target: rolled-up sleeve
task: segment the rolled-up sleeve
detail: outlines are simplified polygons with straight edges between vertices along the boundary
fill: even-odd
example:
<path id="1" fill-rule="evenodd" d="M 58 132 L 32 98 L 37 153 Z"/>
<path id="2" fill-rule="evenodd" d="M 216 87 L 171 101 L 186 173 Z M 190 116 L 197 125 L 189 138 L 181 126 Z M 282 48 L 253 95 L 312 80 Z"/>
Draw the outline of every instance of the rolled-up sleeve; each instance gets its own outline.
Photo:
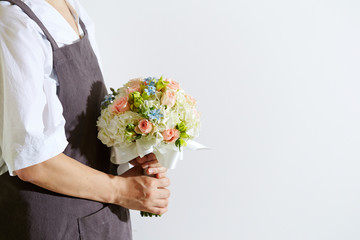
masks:
<path id="1" fill-rule="evenodd" d="M 48 54 L 50 46 L 43 38 L 38 29 L 31 21 L 18 19 L 12 21 L 8 19 L 5 21 L 0 21 L 0 158 L 0 174 L 8 169 L 10 175 L 14 175 L 14 171 L 40 163 L 49 159 L 63 152 L 68 143 L 65 134 L 65 121 L 62 114 L 62 106 L 56 94 L 56 82 L 50 78 L 52 70 L 52 55 Z"/>

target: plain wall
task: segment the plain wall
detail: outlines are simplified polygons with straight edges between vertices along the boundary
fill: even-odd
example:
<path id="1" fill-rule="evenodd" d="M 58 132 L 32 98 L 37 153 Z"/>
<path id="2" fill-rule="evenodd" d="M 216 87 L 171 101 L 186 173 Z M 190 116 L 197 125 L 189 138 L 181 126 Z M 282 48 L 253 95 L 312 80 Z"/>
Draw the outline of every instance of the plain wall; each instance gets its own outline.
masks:
<path id="1" fill-rule="evenodd" d="M 197 240 L 201 239 L 256 240 L 360 240 L 360 234 L 360 10 L 360 1 L 356 0 L 246 0 L 158 0 L 106 1 L 80 0 L 96 24 L 98 41 L 106 83 L 110 87 L 118 88 L 131 78 L 163 75 L 177 80 L 186 91 L 198 99 L 198 107 L 202 114 L 202 131 L 198 141 L 210 147 L 209 151 L 186 151 L 184 160 L 168 174 L 172 181 L 169 211 L 160 218 L 141 218 L 138 212 L 132 211 L 134 240 Z"/>

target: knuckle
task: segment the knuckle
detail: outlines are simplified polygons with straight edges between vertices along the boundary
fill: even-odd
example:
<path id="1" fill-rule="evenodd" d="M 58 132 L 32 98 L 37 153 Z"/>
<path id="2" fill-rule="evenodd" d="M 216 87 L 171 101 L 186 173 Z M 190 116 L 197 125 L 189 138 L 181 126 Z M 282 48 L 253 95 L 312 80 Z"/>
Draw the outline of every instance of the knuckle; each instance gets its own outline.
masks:
<path id="1" fill-rule="evenodd" d="M 148 199 L 153 197 L 153 195 L 154 195 L 152 191 L 147 191 L 146 194 L 146 196 Z"/>
<path id="2" fill-rule="evenodd" d="M 154 180 L 156 179 L 152 178 L 149 178 L 148 183 L 148 187 L 152 188 L 156 187 L 156 182 Z"/>
<path id="3" fill-rule="evenodd" d="M 152 178 L 148 177 L 146 177 L 144 183 L 146 186 L 147 187 L 152 187 L 153 186 L 153 182 Z"/>

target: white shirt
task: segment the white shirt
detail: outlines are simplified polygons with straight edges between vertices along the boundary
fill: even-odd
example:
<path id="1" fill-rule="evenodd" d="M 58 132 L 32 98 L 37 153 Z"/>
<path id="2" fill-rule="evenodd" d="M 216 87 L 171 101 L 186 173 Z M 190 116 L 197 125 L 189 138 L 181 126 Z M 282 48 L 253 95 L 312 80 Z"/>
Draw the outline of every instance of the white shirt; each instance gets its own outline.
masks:
<path id="1" fill-rule="evenodd" d="M 39 26 L 24 13 L 19 7 L 8 2 L 0 1 L 0 175 L 9 170 L 10 175 L 15 175 L 13 171 L 28 167 L 45 161 L 63 152 L 68 143 L 65 134 L 65 120 L 62 114 L 63 109 L 56 93 L 57 78 L 53 70 L 52 48 Z M 23 0 L 32 10 L 44 25 L 57 43 L 59 47 L 73 43 L 79 40 L 79 36 L 57 10 L 44 0 Z M 76 0 L 68 0 L 68 4 L 75 19 L 79 16 L 85 24 L 88 31 L 90 42 L 97 56 L 99 56 L 94 35 L 94 26 L 88 15 Z M 78 23 L 79 30 L 82 36 L 83 32 Z"/>

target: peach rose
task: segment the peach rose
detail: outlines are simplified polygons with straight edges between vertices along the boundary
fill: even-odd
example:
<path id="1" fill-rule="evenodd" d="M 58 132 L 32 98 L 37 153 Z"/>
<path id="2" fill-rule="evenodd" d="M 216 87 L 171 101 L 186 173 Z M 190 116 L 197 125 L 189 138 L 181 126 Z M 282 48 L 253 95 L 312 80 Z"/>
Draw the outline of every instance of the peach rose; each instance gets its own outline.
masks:
<path id="1" fill-rule="evenodd" d="M 141 88 L 139 87 L 128 87 L 127 90 L 127 94 L 130 94 L 136 91 L 139 92 L 140 92 Z"/>
<path id="2" fill-rule="evenodd" d="M 180 131 L 176 129 L 168 129 L 166 130 L 161 133 L 165 142 L 172 143 L 176 141 L 179 137 L 180 135 Z"/>
<path id="3" fill-rule="evenodd" d="M 139 134 L 147 134 L 151 132 L 153 128 L 152 123 L 146 119 L 141 119 L 143 120 L 140 120 L 138 124 L 135 128 L 135 132 Z"/>
<path id="4" fill-rule="evenodd" d="M 130 110 L 130 107 L 128 103 L 128 99 L 127 97 L 123 97 L 114 101 L 114 103 L 112 107 L 112 113 L 117 114 L 122 113 L 126 111 Z"/>
<path id="5" fill-rule="evenodd" d="M 128 94 L 132 94 L 131 93 L 136 91 L 140 92 L 141 86 L 141 79 L 139 78 L 134 79 L 130 80 L 127 84 L 127 90 Z"/>
<path id="6" fill-rule="evenodd" d="M 164 80 L 170 83 L 166 86 L 169 88 L 174 90 L 178 90 L 180 88 L 179 83 L 171 79 L 166 79 Z"/>
<path id="7" fill-rule="evenodd" d="M 141 83 L 141 78 L 136 78 L 131 80 L 127 83 L 128 88 L 129 87 L 140 87 Z"/>
<path id="8" fill-rule="evenodd" d="M 176 101 L 176 95 L 174 91 L 169 91 L 169 90 L 165 92 L 164 92 L 161 98 L 161 103 L 162 105 L 166 105 L 170 108 L 174 106 Z"/>

